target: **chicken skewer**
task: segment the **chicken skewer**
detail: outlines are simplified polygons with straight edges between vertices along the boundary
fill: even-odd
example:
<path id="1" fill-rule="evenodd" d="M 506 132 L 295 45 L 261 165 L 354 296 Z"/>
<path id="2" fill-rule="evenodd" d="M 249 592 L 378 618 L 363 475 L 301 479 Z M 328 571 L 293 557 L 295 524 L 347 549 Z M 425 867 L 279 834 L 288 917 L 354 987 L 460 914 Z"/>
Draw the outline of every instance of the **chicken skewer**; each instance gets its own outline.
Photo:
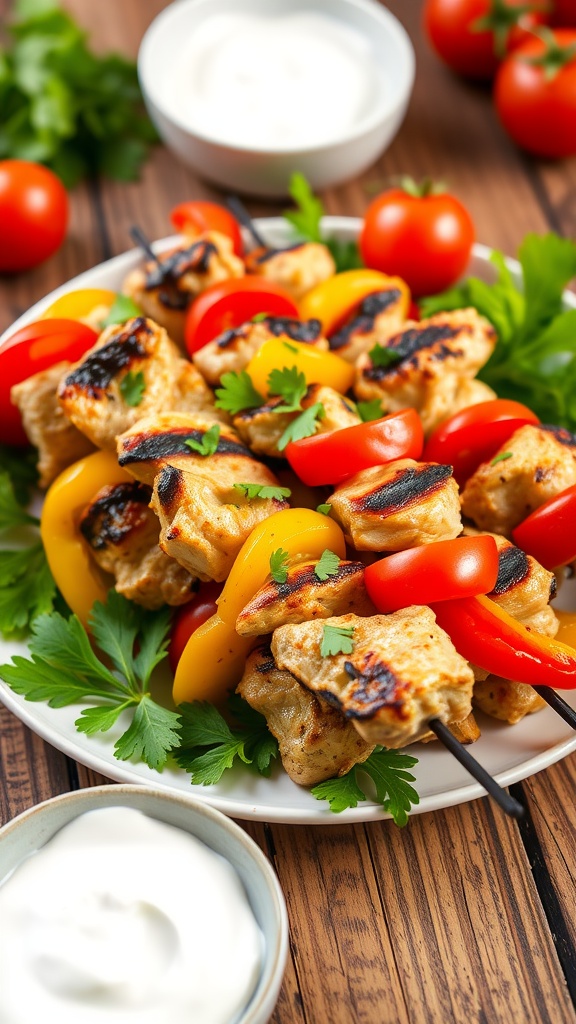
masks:
<path id="1" fill-rule="evenodd" d="M 502 788 L 499 784 L 473 756 L 470 752 L 451 732 L 447 725 L 437 718 L 428 721 L 429 727 L 446 748 L 498 804 L 507 815 L 516 819 L 523 818 L 526 809 L 513 797 Z"/>

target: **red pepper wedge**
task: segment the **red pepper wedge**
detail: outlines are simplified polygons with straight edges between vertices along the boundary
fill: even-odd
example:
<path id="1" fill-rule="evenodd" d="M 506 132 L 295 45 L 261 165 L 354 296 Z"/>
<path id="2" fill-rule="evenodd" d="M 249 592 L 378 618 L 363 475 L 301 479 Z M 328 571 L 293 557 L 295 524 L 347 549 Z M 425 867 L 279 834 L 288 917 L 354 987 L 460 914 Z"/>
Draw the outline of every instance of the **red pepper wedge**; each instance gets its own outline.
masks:
<path id="1" fill-rule="evenodd" d="M 513 530 L 512 535 L 515 544 L 527 553 L 531 555 L 547 569 L 551 570 L 566 565 L 576 559 L 576 484 L 551 498 L 534 511 Z"/>
<path id="2" fill-rule="evenodd" d="M 544 685 L 559 689 L 576 689 L 576 649 L 529 630 L 486 596 L 475 596 L 430 604 L 435 613 L 438 624 L 450 637 L 458 652 L 474 665 L 503 678 L 535 686 Z"/>

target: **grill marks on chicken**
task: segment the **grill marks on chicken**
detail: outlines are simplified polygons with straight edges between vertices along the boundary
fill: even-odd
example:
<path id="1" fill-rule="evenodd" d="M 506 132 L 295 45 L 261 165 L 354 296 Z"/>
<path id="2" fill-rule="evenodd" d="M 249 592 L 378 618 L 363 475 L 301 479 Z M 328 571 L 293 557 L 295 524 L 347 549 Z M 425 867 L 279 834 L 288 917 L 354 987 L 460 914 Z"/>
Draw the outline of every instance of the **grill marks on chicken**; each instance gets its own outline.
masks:
<path id="1" fill-rule="evenodd" d="M 115 577 L 115 589 L 127 598 L 149 609 L 160 608 L 163 604 L 180 605 L 190 600 L 195 578 L 159 548 L 159 524 L 156 516 L 148 507 L 151 495 L 150 488 L 135 481 L 102 488 L 83 512 L 79 526 L 95 560 L 102 569 Z"/>
<path id="2" fill-rule="evenodd" d="M 279 668 L 290 672 L 314 693 L 340 709 L 367 742 L 397 748 L 418 740 L 427 733 L 429 718 L 438 717 L 447 723 L 464 721 L 470 713 L 473 675 L 467 663 L 456 651 L 447 635 L 437 626 L 433 612 L 428 607 L 413 606 L 394 613 L 363 618 L 349 614 L 326 620 L 279 627 L 274 631 L 271 647 L 275 661 Z M 353 653 L 322 657 L 320 651 L 325 623 L 336 627 L 353 629 Z"/>
<path id="3" fill-rule="evenodd" d="M 260 276 L 281 286 L 297 301 L 315 286 L 335 274 L 336 268 L 333 258 L 328 248 L 323 243 L 303 242 L 283 249 L 257 248 L 245 257 L 246 273 Z"/>
<path id="4" fill-rule="evenodd" d="M 421 322 L 407 321 L 402 331 L 387 338 L 381 343 L 388 361 L 380 365 L 368 352 L 358 358 L 355 391 L 359 399 L 366 400 L 379 399 L 387 413 L 409 406 L 416 408 L 422 420 L 425 433 L 429 433 L 442 420 L 464 406 L 494 397 L 494 392 L 478 381 L 472 389 L 469 382 L 490 357 L 496 342 L 495 331 L 491 324 L 472 308 L 439 314 Z"/>
<path id="5" fill-rule="evenodd" d="M 275 664 L 267 641 L 256 648 L 248 658 L 243 676 L 236 690 L 254 709 L 265 716 L 269 730 L 278 740 L 280 754 L 284 768 L 291 779 L 299 785 L 311 786 L 327 779 L 343 775 L 355 765 L 365 760 L 373 750 L 373 745 L 365 741 L 339 710 L 331 707 L 315 695 L 288 672 L 279 670 Z"/>
<path id="6" fill-rule="evenodd" d="M 384 343 L 386 338 L 400 330 L 404 322 L 407 303 L 406 291 L 398 287 L 393 287 L 370 294 L 362 301 L 352 317 L 329 338 L 330 349 L 349 362 L 354 363 L 359 356 L 365 353 L 377 343 Z"/>
<path id="7" fill-rule="evenodd" d="M 283 397 L 272 398 L 262 406 L 244 411 L 234 417 L 233 424 L 239 435 L 255 454 L 277 458 L 285 453 L 278 451 L 278 443 L 287 427 L 305 410 L 318 403 L 322 403 L 324 415 L 317 420 L 316 433 L 328 433 L 341 428 L 359 424 L 361 421 L 352 402 L 330 387 L 318 384 L 314 384 L 309 386 L 301 402 L 301 409 L 288 413 L 278 413 L 274 411 L 277 406 L 284 404 Z"/>
<path id="8" fill-rule="evenodd" d="M 468 480 L 461 495 L 462 510 L 479 528 L 508 536 L 519 523 L 547 500 L 576 483 L 576 436 L 561 428 L 538 425 L 526 425 L 517 430 L 500 450 L 491 462 L 483 463 Z M 506 459 L 498 459 L 498 455 L 505 455 Z"/>
<path id="9" fill-rule="evenodd" d="M 451 474 L 451 467 L 433 463 L 418 463 L 410 458 L 361 471 L 338 488 L 327 500 L 332 506 L 332 514 L 342 527 L 350 544 L 358 550 L 399 551 L 413 546 L 456 537 L 461 531 L 458 487 Z"/>
<path id="10" fill-rule="evenodd" d="M 320 320 L 312 319 L 303 322 L 284 317 L 267 317 L 258 322 L 249 321 L 234 329 L 228 330 L 204 346 L 193 355 L 193 360 L 207 382 L 213 386 L 218 385 L 224 373 L 242 371 L 265 342 L 273 338 L 285 337 L 290 340 L 305 343 L 324 351 L 328 349 L 328 341 L 322 336 Z"/>

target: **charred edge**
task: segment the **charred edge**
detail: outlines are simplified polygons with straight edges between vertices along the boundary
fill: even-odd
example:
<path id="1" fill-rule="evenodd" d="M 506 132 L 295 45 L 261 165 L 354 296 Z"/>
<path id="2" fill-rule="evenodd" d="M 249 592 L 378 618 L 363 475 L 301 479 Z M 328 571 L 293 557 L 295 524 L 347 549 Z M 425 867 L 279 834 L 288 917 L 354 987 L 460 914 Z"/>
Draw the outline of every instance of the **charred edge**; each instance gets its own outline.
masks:
<path id="1" fill-rule="evenodd" d="M 150 265 L 146 272 L 145 291 L 160 287 L 168 282 L 176 283 L 184 274 L 190 271 L 204 273 L 208 272 L 211 255 L 218 255 L 218 251 L 212 241 L 200 240 L 189 247 L 172 253 L 164 259 L 160 256 L 160 265 L 156 263 Z"/>
<path id="2" fill-rule="evenodd" d="M 256 671 L 261 674 L 266 674 L 273 671 L 277 668 L 274 658 L 271 651 L 270 643 L 267 641 L 255 647 L 255 652 L 257 660 L 255 667 Z"/>
<path id="3" fill-rule="evenodd" d="M 498 573 L 496 584 L 492 592 L 493 595 L 500 596 L 506 593 L 526 580 L 530 573 L 530 564 L 526 552 L 512 545 L 505 548 L 499 552 Z"/>
<path id="4" fill-rule="evenodd" d="M 178 497 L 182 487 L 182 480 L 183 474 L 181 470 L 171 466 L 163 467 L 157 479 L 157 493 L 160 504 L 165 508 L 170 507 Z"/>
<path id="5" fill-rule="evenodd" d="M 185 442 L 191 440 L 201 443 L 205 433 L 203 430 L 183 429 L 163 433 L 135 435 L 126 442 L 126 446 L 117 459 L 121 467 L 132 463 L 150 461 L 176 456 L 198 456 L 196 452 Z M 240 444 L 225 438 L 220 438 L 215 454 L 240 455 L 255 459 L 253 453 Z"/>
<path id="6" fill-rule="evenodd" d="M 266 317 L 260 322 L 260 326 L 264 326 L 273 337 L 287 336 L 293 340 L 305 343 L 314 343 L 321 334 L 321 322 L 316 319 L 301 321 L 285 317 Z M 246 336 L 249 328 L 254 324 L 250 321 L 235 328 L 226 331 L 216 339 L 217 348 L 224 349 L 233 344 L 235 340 Z"/>
<path id="7" fill-rule="evenodd" d="M 289 572 L 286 582 L 280 583 L 272 581 L 264 591 L 250 602 L 252 609 L 260 611 L 272 605 L 278 600 L 286 600 L 303 589 L 307 586 L 322 587 L 337 585 L 339 581 L 353 576 L 359 573 L 363 575 L 364 565 L 359 562 L 342 562 L 339 566 L 337 572 L 324 581 L 320 580 L 314 571 L 314 566 L 306 566 L 302 568 L 297 568 Z"/>
<path id="8" fill-rule="evenodd" d="M 151 488 L 135 481 L 105 488 L 101 495 L 88 508 L 80 523 L 81 533 L 94 550 L 101 550 L 109 544 L 118 545 L 135 528 L 140 525 L 146 517 L 146 512 L 151 496 Z"/>
<path id="9" fill-rule="evenodd" d="M 365 298 L 359 307 L 356 315 L 338 331 L 333 334 L 329 340 L 330 348 L 335 351 L 350 342 L 352 336 L 357 334 L 364 335 L 373 330 L 376 317 L 400 299 L 402 294 L 399 289 L 391 289 L 377 292 Z"/>
<path id="10" fill-rule="evenodd" d="M 426 464 L 421 467 L 400 470 L 392 480 L 360 498 L 353 500 L 355 512 L 373 512 L 383 517 L 391 515 L 427 497 L 439 489 L 452 474 L 452 466 L 434 464 Z"/>
<path id="11" fill-rule="evenodd" d="M 549 601 L 553 600 L 557 594 L 557 584 L 556 575 L 552 574 L 550 582 Z"/>
<path id="12" fill-rule="evenodd" d="M 542 425 L 538 428 L 553 435 L 560 444 L 569 447 L 576 447 L 576 435 L 564 428 L 554 425 Z"/>
<path id="13" fill-rule="evenodd" d="M 118 373 L 136 359 L 147 358 L 147 353 L 140 340 L 141 335 L 149 336 L 153 333 L 145 318 L 139 317 L 130 322 L 130 327 L 116 334 L 104 345 L 87 356 L 81 364 L 65 378 L 65 387 L 77 387 L 85 390 L 91 398 L 99 398 L 101 391 L 107 387 Z"/>
<path id="14" fill-rule="evenodd" d="M 342 709 L 346 718 L 362 719 L 371 718 L 381 707 L 399 707 L 398 693 L 401 688 L 401 682 L 388 667 L 382 662 L 375 659 L 373 663 L 368 663 L 366 668 L 362 673 L 349 661 L 344 663 L 345 670 L 350 677 L 354 681 L 345 705 Z"/>
<path id="15" fill-rule="evenodd" d="M 398 355 L 400 361 L 384 366 L 372 366 L 364 368 L 363 377 L 374 380 L 380 380 L 388 375 L 397 371 L 400 365 L 424 349 L 429 348 L 443 341 L 447 341 L 462 333 L 467 328 L 460 326 L 456 327 L 449 324 L 438 324 L 417 328 L 411 328 L 388 339 L 385 347 Z M 449 348 L 445 346 L 438 351 L 438 359 L 442 361 L 455 353 Z"/>
<path id="16" fill-rule="evenodd" d="M 252 262 L 256 265 L 261 265 L 267 262 L 276 256 L 283 253 L 296 251 L 308 243 L 300 242 L 292 245 L 280 248 L 270 248 L 262 250 L 253 254 L 253 258 Z"/>

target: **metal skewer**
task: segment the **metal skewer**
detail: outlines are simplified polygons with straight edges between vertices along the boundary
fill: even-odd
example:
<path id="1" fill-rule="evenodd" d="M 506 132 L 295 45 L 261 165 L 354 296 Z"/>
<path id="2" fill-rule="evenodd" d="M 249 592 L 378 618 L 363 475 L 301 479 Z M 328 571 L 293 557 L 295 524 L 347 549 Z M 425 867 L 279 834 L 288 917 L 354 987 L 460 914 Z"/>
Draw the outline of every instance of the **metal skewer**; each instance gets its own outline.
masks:
<path id="1" fill-rule="evenodd" d="M 158 256 L 153 250 L 149 241 L 142 231 L 136 224 L 130 227 L 129 232 L 135 243 L 141 247 L 148 256 L 158 267 L 162 274 L 163 279 L 167 276 L 168 272 L 167 268 L 163 265 Z"/>
<path id="2" fill-rule="evenodd" d="M 437 718 L 433 718 L 429 721 L 428 725 L 438 738 L 453 755 L 493 798 L 505 813 L 511 817 L 518 819 L 524 816 L 525 811 L 522 805 L 505 791 L 479 763 L 451 732 L 447 725 Z"/>
<path id="3" fill-rule="evenodd" d="M 227 206 L 237 219 L 250 233 L 258 246 L 268 249 L 268 245 L 258 230 L 255 226 L 253 221 L 245 206 L 238 197 L 232 195 L 227 197 L 225 201 Z"/>
<path id="4" fill-rule="evenodd" d="M 551 687 L 544 685 L 538 685 L 532 687 L 566 723 L 576 730 L 576 711 Z"/>

